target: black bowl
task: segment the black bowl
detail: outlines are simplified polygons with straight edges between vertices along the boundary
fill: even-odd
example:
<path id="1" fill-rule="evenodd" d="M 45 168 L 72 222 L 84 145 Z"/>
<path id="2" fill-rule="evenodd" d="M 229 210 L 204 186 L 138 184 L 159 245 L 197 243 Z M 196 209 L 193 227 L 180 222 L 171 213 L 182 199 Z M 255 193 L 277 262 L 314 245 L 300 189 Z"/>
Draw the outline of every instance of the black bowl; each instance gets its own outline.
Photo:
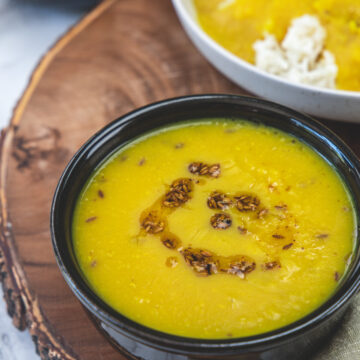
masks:
<path id="1" fill-rule="evenodd" d="M 60 180 L 55 193 L 51 211 L 51 235 L 56 258 L 60 269 L 67 283 L 106 336 L 131 359 L 174 359 L 178 360 L 193 359 L 259 359 L 274 360 L 303 358 L 306 351 L 326 337 L 340 319 L 360 285 L 359 236 L 357 231 L 354 253 L 347 272 L 335 292 L 329 300 L 309 315 L 285 327 L 266 333 L 250 337 L 218 340 L 207 340 L 175 336 L 151 329 L 129 319 L 112 309 L 93 292 L 79 268 L 74 253 L 72 245 L 71 227 L 73 211 L 77 197 L 86 181 L 98 165 L 112 153 L 143 133 L 180 121 L 207 118 L 245 119 L 251 122 L 272 126 L 295 136 L 310 146 L 323 156 L 338 172 L 352 197 L 357 220 L 359 215 L 360 193 L 359 161 L 349 148 L 333 133 L 321 124 L 302 114 L 273 103 L 253 98 L 227 95 L 199 95 L 172 99 L 149 105 L 125 115 L 111 123 L 96 134 L 77 152 L 66 168 Z"/>

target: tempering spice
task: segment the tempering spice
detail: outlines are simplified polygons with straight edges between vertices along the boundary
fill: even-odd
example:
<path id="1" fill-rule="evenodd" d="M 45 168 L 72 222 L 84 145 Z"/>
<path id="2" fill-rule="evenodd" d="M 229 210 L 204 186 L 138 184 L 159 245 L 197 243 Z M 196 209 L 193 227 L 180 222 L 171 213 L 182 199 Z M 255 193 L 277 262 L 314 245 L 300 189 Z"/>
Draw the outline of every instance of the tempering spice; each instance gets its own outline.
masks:
<path id="1" fill-rule="evenodd" d="M 230 263 L 229 267 L 224 269 L 222 268 L 221 267 L 220 271 L 239 276 L 241 278 L 245 278 L 245 274 L 247 274 L 255 270 L 256 266 L 256 264 L 254 260 L 249 257 L 245 256 L 237 256 L 239 257 L 234 257 L 234 260 L 230 262 Z"/>
<path id="2" fill-rule="evenodd" d="M 180 239 L 169 231 L 167 227 L 166 216 L 190 200 L 195 185 L 201 185 L 205 180 L 186 178 L 180 178 L 173 181 L 169 186 L 165 194 L 151 206 L 148 210 L 144 211 L 140 221 L 141 227 L 148 234 L 160 235 L 160 239 L 163 245 L 170 250 L 177 251 L 182 255 L 187 265 L 191 267 L 194 272 L 200 276 L 208 276 L 219 273 L 225 273 L 243 278 L 249 273 L 256 269 L 256 262 L 251 258 L 244 255 L 224 256 L 218 255 L 208 250 L 189 247 L 184 248 Z M 207 199 L 208 208 L 222 211 L 212 215 L 210 219 L 211 226 L 217 230 L 226 230 L 232 225 L 232 217 L 225 211 L 234 206 L 239 212 L 256 212 L 256 218 L 263 219 L 270 211 L 266 208 L 260 208 L 260 199 L 254 194 L 243 194 L 232 196 L 218 190 L 212 192 Z M 201 162 L 195 162 L 188 165 L 188 170 L 195 175 L 216 177 L 220 176 L 220 164 L 209 165 Z M 281 263 L 278 260 L 267 262 L 262 265 L 262 270 L 271 270 L 281 268 Z M 166 266 L 171 267 L 177 266 L 179 260 L 175 257 L 169 257 L 166 261 Z M 273 207 L 281 211 L 287 211 L 287 204 L 279 204 Z M 236 226 L 241 235 L 247 234 L 248 230 L 243 226 Z M 271 235 L 273 239 L 282 240 L 286 236 L 276 233 Z M 283 245 L 282 250 L 288 250 L 293 246 L 293 242 Z M 317 234 L 316 238 L 326 238 L 329 234 Z"/>
<path id="3" fill-rule="evenodd" d="M 172 268 L 176 267 L 178 264 L 178 259 L 176 257 L 172 256 L 173 257 L 168 257 L 166 261 L 166 266 Z"/>
<path id="4" fill-rule="evenodd" d="M 145 164 L 146 160 L 144 157 L 141 159 L 140 160 L 138 163 L 139 166 L 143 166 Z"/>
<path id="5" fill-rule="evenodd" d="M 239 226 L 237 228 L 240 233 L 240 234 L 244 235 L 247 234 L 247 229 L 243 227 Z"/>
<path id="6" fill-rule="evenodd" d="M 318 234 L 317 233 L 316 238 L 320 239 L 324 239 L 328 237 L 329 235 L 330 234 L 323 233 L 322 234 Z"/>
<path id="7" fill-rule="evenodd" d="M 284 211 L 287 210 L 287 205 L 285 204 L 278 204 L 280 205 L 275 205 L 274 207 L 275 209 Z"/>
<path id="8" fill-rule="evenodd" d="M 230 215 L 225 213 L 219 213 L 215 214 L 211 217 L 210 222 L 211 226 L 215 229 L 223 230 L 226 229 L 231 226 L 232 222 Z"/>
<path id="9" fill-rule="evenodd" d="M 229 197 L 225 194 L 218 191 L 213 191 L 210 195 L 208 199 L 207 204 L 210 209 L 227 210 L 231 205 L 232 207 L 232 201 L 230 197 Z"/>
<path id="10" fill-rule="evenodd" d="M 291 248 L 293 245 L 293 243 L 290 243 L 282 247 L 283 250 L 287 250 Z"/>
<path id="11" fill-rule="evenodd" d="M 189 247 L 181 251 L 186 263 L 200 276 L 207 276 L 218 273 L 220 272 L 238 276 L 245 279 L 245 275 L 256 269 L 256 263 L 252 258 L 243 255 L 227 256 L 219 256 L 207 250 L 199 249 L 194 249 Z"/>
<path id="12" fill-rule="evenodd" d="M 272 237 L 276 239 L 284 239 L 284 236 L 279 234 L 273 234 Z"/>
<path id="13" fill-rule="evenodd" d="M 248 195 L 241 195 L 235 197 L 235 205 L 238 210 L 242 212 L 251 211 L 256 211 L 259 205 L 260 205 L 260 201 L 256 196 Z"/>
<path id="14" fill-rule="evenodd" d="M 178 207 L 185 203 L 189 200 L 189 195 L 180 191 L 178 191 L 174 190 L 176 191 L 171 191 L 165 194 L 163 202 L 163 206 L 168 207 Z"/>
<path id="15" fill-rule="evenodd" d="M 180 247 L 181 243 L 181 241 L 173 235 L 167 236 L 166 235 L 161 238 L 161 243 L 162 241 L 163 245 L 169 249 L 176 249 Z"/>
<path id="16" fill-rule="evenodd" d="M 208 176 L 216 178 L 220 176 L 221 172 L 220 164 L 215 164 L 211 165 L 200 162 L 193 162 L 188 166 L 188 170 L 193 174 L 203 176 Z"/>
<path id="17" fill-rule="evenodd" d="M 160 239 L 163 245 L 169 249 L 178 251 L 183 257 L 186 263 L 200 276 L 208 276 L 220 272 L 232 275 L 236 275 L 241 278 L 255 269 L 256 265 L 255 261 L 249 257 L 243 255 L 227 256 L 219 256 L 205 249 L 194 249 L 190 247 L 183 249 L 181 240 L 175 235 L 170 233 L 167 229 L 166 219 L 159 208 L 159 201 L 157 201 L 149 209 L 143 212 L 140 220 L 141 228 L 147 233 L 157 235 L 162 235 Z M 189 178 L 179 178 L 171 183 L 167 192 L 160 200 L 160 205 L 167 209 L 167 213 L 174 211 L 180 206 L 190 199 L 190 195 L 193 190 L 194 183 L 199 183 Z M 230 215 L 225 213 L 216 213 L 211 219 L 212 226 L 217 229 L 225 229 L 232 225 L 232 221 Z M 219 207 L 224 209 L 228 207 L 232 204 L 232 200 L 227 196 L 218 192 L 213 192 L 210 197 L 214 201 L 216 205 L 211 202 L 209 206 Z M 177 259 L 174 257 L 169 257 L 166 262 L 166 266 L 173 267 L 177 265 Z"/>
<path id="18" fill-rule="evenodd" d="M 262 265 L 263 270 L 271 270 L 279 268 L 281 268 L 281 265 L 279 261 L 270 261 L 272 262 L 268 262 Z"/>
<path id="19" fill-rule="evenodd" d="M 188 178 L 181 178 L 176 180 L 172 183 L 170 187 L 170 191 L 166 193 L 162 202 L 163 206 L 171 208 L 178 207 L 187 202 L 190 198 L 190 194 L 193 188 L 192 180 Z"/>
<path id="20" fill-rule="evenodd" d="M 195 272 L 199 275 L 204 276 L 208 276 L 212 274 L 217 272 L 217 263 L 213 258 L 213 254 L 207 250 L 187 248 L 181 251 L 181 252 L 187 264 L 192 267 Z"/>
<path id="21" fill-rule="evenodd" d="M 277 185 L 276 183 L 272 183 L 268 185 L 268 188 L 270 192 L 272 192 L 276 190 L 277 190 Z"/>
<path id="22" fill-rule="evenodd" d="M 264 208 L 260 210 L 259 211 L 257 215 L 257 216 L 259 219 L 263 219 L 264 218 L 267 213 L 268 215 L 269 210 L 265 208 Z"/>
<path id="23" fill-rule="evenodd" d="M 148 233 L 151 234 L 155 234 L 159 233 L 163 231 L 165 227 L 165 222 L 161 219 L 156 211 L 150 211 L 145 217 L 142 221 L 141 224 L 142 228 Z"/>

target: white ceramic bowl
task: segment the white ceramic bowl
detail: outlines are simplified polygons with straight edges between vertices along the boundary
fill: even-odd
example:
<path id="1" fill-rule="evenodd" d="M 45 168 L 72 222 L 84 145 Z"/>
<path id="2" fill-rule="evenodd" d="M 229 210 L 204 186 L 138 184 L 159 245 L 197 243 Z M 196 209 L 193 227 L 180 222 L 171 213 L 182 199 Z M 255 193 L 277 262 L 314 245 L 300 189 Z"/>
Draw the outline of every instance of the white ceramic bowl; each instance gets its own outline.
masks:
<path id="1" fill-rule="evenodd" d="M 195 9 L 192 0 L 172 0 L 173 5 L 182 24 L 186 32 L 195 45 L 204 56 L 222 73 L 228 78 L 243 88 L 257 95 L 282 104 L 303 112 L 309 113 L 315 116 L 335 120 L 343 121 L 360 122 L 360 92 L 350 91 L 324 89 L 290 82 L 276 76 L 267 73 L 257 68 L 253 65 L 243 60 L 230 52 L 217 43 L 204 32 L 198 23 Z"/>

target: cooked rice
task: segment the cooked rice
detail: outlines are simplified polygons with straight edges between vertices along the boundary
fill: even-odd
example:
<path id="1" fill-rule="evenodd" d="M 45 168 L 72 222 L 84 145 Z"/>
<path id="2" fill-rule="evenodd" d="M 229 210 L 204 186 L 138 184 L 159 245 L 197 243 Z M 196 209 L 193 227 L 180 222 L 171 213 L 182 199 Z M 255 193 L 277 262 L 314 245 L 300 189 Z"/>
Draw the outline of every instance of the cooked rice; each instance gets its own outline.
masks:
<path id="1" fill-rule="evenodd" d="M 272 34 L 266 34 L 263 40 L 256 41 L 254 44 L 254 49 L 256 53 L 255 60 L 256 66 L 263 70 L 272 74 L 280 76 L 288 80 L 300 83 L 327 88 L 335 88 L 335 82 L 338 71 L 334 56 L 328 51 L 323 49 L 326 36 L 325 30 L 315 16 L 305 15 L 293 20 L 282 43 L 280 45 Z"/>

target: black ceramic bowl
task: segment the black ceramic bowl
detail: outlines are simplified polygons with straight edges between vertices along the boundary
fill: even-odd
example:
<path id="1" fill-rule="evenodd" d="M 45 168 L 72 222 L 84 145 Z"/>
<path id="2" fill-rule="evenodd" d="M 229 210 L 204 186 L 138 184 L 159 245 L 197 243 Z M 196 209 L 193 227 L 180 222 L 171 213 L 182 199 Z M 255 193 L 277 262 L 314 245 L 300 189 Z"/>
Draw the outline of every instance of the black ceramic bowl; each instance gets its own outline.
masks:
<path id="1" fill-rule="evenodd" d="M 161 360 L 210 359 L 254 359 L 275 360 L 304 358 L 306 350 L 326 337 L 342 315 L 359 287 L 360 280 L 359 241 L 357 232 L 357 240 L 352 261 L 346 274 L 331 298 L 311 314 L 285 327 L 271 332 L 249 337 L 219 340 L 208 340 L 179 337 L 153 330 L 133 321 L 118 313 L 101 300 L 91 289 L 79 268 L 73 251 L 71 229 L 73 211 L 78 194 L 96 166 L 116 150 L 141 134 L 166 125 L 185 120 L 208 118 L 246 119 L 252 122 L 268 125 L 295 136 L 312 147 L 326 159 L 340 174 L 352 197 L 357 219 L 359 215 L 360 193 L 359 161 L 351 151 L 336 135 L 319 123 L 302 114 L 276 104 L 253 98 L 225 95 L 200 95 L 167 100 L 141 108 L 121 117 L 108 125 L 91 138 L 76 154 L 65 169 L 56 190 L 51 211 L 51 234 L 56 257 L 60 270 L 71 289 L 91 315 L 103 333 L 121 350 L 131 359 Z"/>

